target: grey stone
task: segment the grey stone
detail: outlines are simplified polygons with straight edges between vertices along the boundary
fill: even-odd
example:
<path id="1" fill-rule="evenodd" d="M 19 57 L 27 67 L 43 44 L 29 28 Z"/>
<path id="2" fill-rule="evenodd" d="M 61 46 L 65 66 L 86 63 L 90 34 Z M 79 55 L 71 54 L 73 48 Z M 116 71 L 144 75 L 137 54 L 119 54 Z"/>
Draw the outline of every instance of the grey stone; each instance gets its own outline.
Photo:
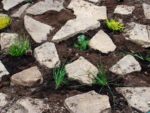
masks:
<path id="1" fill-rule="evenodd" d="M 8 96 L 6 94 L 2 93 L 0 93 L 0 109 L 3 107 L 8 104 L 8 99 L 7 101 Z"/>
<path id="2" fill-rule="evenodd" d="M 150 19 L 150 5 L 145 3 L 143 3 L 143 6 L 144 14 L 146 18 L 146 19 Z"/>
<path id="3" fill-rule="evenodd" d="M 9 73 L 1 61 L 0 62 L 0 80 L 1 82 L 2 77 L 8 75 L 9 75 Z"/>

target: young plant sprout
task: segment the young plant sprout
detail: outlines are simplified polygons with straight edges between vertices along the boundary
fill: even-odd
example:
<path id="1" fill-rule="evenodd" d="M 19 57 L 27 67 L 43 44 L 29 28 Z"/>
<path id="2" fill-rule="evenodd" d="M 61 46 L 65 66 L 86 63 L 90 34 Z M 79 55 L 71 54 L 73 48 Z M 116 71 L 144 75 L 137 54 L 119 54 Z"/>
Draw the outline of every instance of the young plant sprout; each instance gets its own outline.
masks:
<path id="1" fill-rule="evenodd" d="M 10 25 L 12 21 L 10 17 L 6 15 L 2 15 L 1 17 L 0 15 L 0 30 L 7 28 L 9 25 L 10 27 Z"/>
<path id="2" fill-rule="evenodd" d="M 88 38 L 84 35 L 80 35 L 79 37 L 78 35 L 78 40 L 77 41 L 74 45 L 74 47 L 82 51 L 86 51 L 89 47 L 89 39 L 86 39 Z"/>

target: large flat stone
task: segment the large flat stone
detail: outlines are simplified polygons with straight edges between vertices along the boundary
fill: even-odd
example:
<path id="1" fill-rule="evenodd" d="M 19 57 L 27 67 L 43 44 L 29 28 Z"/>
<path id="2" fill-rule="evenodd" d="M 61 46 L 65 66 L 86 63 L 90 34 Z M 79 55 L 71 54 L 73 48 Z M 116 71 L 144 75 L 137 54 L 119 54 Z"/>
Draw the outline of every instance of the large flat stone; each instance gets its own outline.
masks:
<path id="1" fill-rule="evenodd" d="M 8 96 L 6 94 L 2 93 L 0 93 L 0 111 L 1 109 L 1 108 L 5 106 L 7 103 L 8 105 L 8 99 L 7 101 Z"/>
<path id="2" fill-rule="evenodd" d="M 129 104 L 130 105 L 135 108 L 142 111 L 144 113 L 148 113 L 146 112 L 150 111 L 150 87 L 120 87 L 115 89 L 124 96 L 127 100 L 127 101 Z"/>
<path id="3" fill-rule="evenodd" d="M 141 71 L 141 67 L 138 61 L 131 55 L 127 55 L 120 60 L 113 66 L 110 68 L 110 71 L 116 74 L 121 75 L 125 75 L 133 72 L 137 72 Z"/>
<path id="4" fill-rule="evenodd" d="M 9 75 L 9 73 L 1 61 L 0 62 L 0 80 L 1 82 L 2 77 L 6 75 Z"/>
<path id="5" fill-rule="evenodd" d="M 111 39 L 104 31 L 100 30 L 90 41 L 89 43 L 90 47 L 96 50 L 98 50 L 103 53 L 107 53 L 112 52 L 116 49 L 116 47 L 112 40 Z"/>
<path id="6" fill-rule="evenodd" d="M 71 112 L 69 113 L 110 113 L 110 109 L 111 109 L 109 101 L 109 97 L 106 95 L 101 95 L 97 93 L 94 91 L 90 91 L 90 92 L 82 94 L 76 95 L 72 97 L 70 97 L 65 100 L 65 104 L 66 108 Z"/>
<path id="7" fill-rule="evenodd" d="M 39 67 L 34 66 L 34 67 L 29 68 L 13 75 L 11 77 L 11 84 L 14 85 L 28 86 L 29 87 L 34 86 L 40 84 L 44 83 L 43 82 L 43 78 L 41 73 L 38 68 Z"/>
<path id="8" fill-rule="evenodd" d="M 78 81 L 83 84 L 90 85 L 94 84 L 93 83 L 93 79 L 94 80 L 98 73 L 98 69 L 91 63 L 89 61 L 82 57 L 81 57 L 75 61 L 71 63 L 66 65 L 65 67 L 67 74 L 67 75 L 69 79 Z"/>
<path id="9" fill-rule="evenodd" d="M 144 25 L 137 23 L 131 22 L 133 23 L 129 23 L 127 29 L 126 27 L 126 32 L 125 37 L 126 39 L 131 41 L 137 44 L 142 46 L 142 47 L 146 48 L 150 47 L 150 26 L 146 25 Z"/>
<path id="10" fill-rule="evenodd" d="M 35 48 L 34 52 L 34 56 L 39 63 L 39 64 L 48 68 L 54 68 L 59 66 L 60 64 L 60 62 L 58 54 L 54 43 L 48 42 L 45 43 L 40 46 L 36 48 Z"/>
<path id="11" fill-rule="evenodd" d="M 39 15 L 51 10 L 54 11 L 58 11 L 58 12 L 62 10 L 64 7 L 63 5 L 64 1 L 65 0 L 44 0 L 46 1 L 41 1 L 35 4 L 29 8 L 28 7 L 27 13 L 30 14 L 35 15 Z"/>
<path id="12" fill-rule="evenodd" d="M 25 16 L 24 19 L 24 24 L 26 29 L 31 36 L 33 40 L 37 43 L 40 43 L 47 40 L 47 36 L 50 32 L 51 31 L 54 29 L 50 26 L 40 22 L 34 19 L 29 16 Z"/>
<path id="13" fill-rule="evenodd" d="M 146 18 L 146 19 L 150 19 L 150 5 L 145 3 L 143 3 L 143 6 L 144 14 Z"/>

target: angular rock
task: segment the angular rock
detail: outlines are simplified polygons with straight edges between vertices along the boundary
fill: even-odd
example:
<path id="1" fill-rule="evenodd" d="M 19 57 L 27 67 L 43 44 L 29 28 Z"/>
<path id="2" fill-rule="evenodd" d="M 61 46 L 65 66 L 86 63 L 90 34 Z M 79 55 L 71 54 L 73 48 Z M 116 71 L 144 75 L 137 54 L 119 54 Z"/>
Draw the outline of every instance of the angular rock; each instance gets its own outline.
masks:
<path id="1" fill-rule="evenodd" d="M 126 28 L 126 32 L 125 37 L 126 39 L 138 44 L 145 48 L 146 48 L 150 47 L 150 26 L 140 24 L 132 22 L 133 23 L 129 23 L 128 26 L 130 26 Z"/>
<path id="2" fill-rule="evenodd" d="M 144 14 L 146 18 L 146 19 L 150 19 L 150 5 L 145 3 L 143 3 L 143 6 Z"/>
<path id="3" fill-rule="evenodd" d="M 16 11 L 13 15 L 12 13 L 12 17 L 16 17 L 20 18 L 25 12 L 27 8 L 28 8 L 30 4 L 28 3 L 24 5 L 19 8 L 18 11 Z"/>
<path id="4" fill-rule="evenodd" d="M 102 30 L 100 30 L 90 41 L 89 43 L 90 47 L 96 50 L 98 50 L 103 53 L 106 53 L 113 52 L 116 48 L 115 44 L 113 42 L 109 36 Z"/>
<path id="5" fill-rule="evenodd" d="M 113 66 L 110 68 L 110 71 L 116 74 L 121 75 L 125 75 L 133 72 L 137 72 L 141 71 L 141 67 L 138 61 L 131 55 L 127 55 L 120 60 Z"/>
<path id="6" fill-rule="evenodd" d="M 0 80 L 1 82 L 2 77 L 6 75 L 9 75 L 9 73 L 1 61 L 0 62 Z"/>
<path id="7" fill-rule="evenodd" d="M 40 46 L 36 48 L 35 48 L 34 52 L 34 56 L 39 63 L 39 64 L 48 68 L 54 68 L 59 66 L 60 64 L 60 62 L 58 54 L 54 43 L 48 42 L 45 43 Z"/>
<path id="8" fill-rule="evenodd" d="M 18 37 L 18 34 L 14 33 L 1 33 L 0 36 L 0 42 L 1 48 L 2 50 L 7 49 L 13 44 Z"/>
<path id="9" fill-rule="evenodd" d="M 49 109 L 49 105 L 44 103 L 44 101 L 40 99 L 35 99 L 28 97 L 20 99 L 6 112 L 9 113 L 42 113 Z"/>
<path id="10" fill-rule="evenodd" d="M 12 8 L 16 6 L 26 0 L 4 0 L 2 1 L 3 7 L 3 9 L 7 10 L 7 11 Z"/>
<path id="11" fill-rule="evenodd" d="M 39 67 L 34 66 L 34 67 L 29 68 L 13 75 L 12 74 L 11 81 L 12 85 L 18 85 L 30 87 L 33 86 L 40 84 L 44 83 L 43 82 L 43 78 L 41 73 L 38 68 Z"/>
<path id="12" fill-rule="evenodd" d="M 115 89 L 124 96 L 127 100 L 127 101 L 129 104 L 130 105 L 135 108 L 143 112 L 144 113 L 148 113 L 149 110 L 150 112 L 150 87 L 120 87 Z"/>
<path id="13" fill-rule="evenodd" d="M 94 84 L 93 83 L 93 79 L 94 80 L 98 73 L 98 69 L 92 64 L 87 60 L 85 58 L 81 57 L 75 61 L 71 63 L 66 65 L 65 67 L 67 74 L 68 78 L 74 80 L 76 80 L 83 84 L 90 85 Z"/>
<path id="14" fill-rule="evenodd" d="M 53 42 L 57 42 L 57 43 L 61 41 L 66 40 L 79 33 L 85 33 L 86 31 L 95 29 L 99 27 L 100 27 L 100 23 L 99 22 L 92 19 L 84 18 L 75 18 L 77 19 L 73 19 L 68 21 L 67 22 L 54 36 L 52 40 Z"/>
<path id="15" fill-rule="evenodd" d="M 115 9 L 114 13 L 123 15 L 127 15 L 132 14 L 133 10 L 134 12 L 135 6 L 131 6 L 123 5 L 118 5 Z"/>
<path id="16" fill-rule="evenodd" d="M 40 22 L 28 16 L 25 16 L 24 19 L 24 24 L 26 29 L 31 36 L 33 40 L 37 43 L 40 43 L 47 40 L 47 36 L 50 32 L 51 31 L 54 29 L 50 26 Z"/>
<path id="17" fill-rule="evenodd" d="M 94 91 L 90 91 L 90 92 L 82 94 L 77 95 L 72 97 L 67 98 L 65 101 L 65 106 L 70 112 L 71 113 L 101 113 L 105 112 L 106 113 L 110 113 L 111 107 L 110 108 L 109 97 L 106 95 L 101 95 L 97 93 Z"/>
<path id="18" fill-rule="evenodd" d="M 35 15 L 39 15 L 51 10 L 55 11 L 59 11 L 58 12 L 62 10 L 64 7 L 63 5 L 64 1 L 65 0 L 58 0 L 60 1 L 54 0 L 56 1 L 52 0 L 44 0 L 46 1 L 41 1 L 35 4 L 29 8 L 28 7 L 27 13 L 30 14 Z"/>
<path id="19" fill-rule="evenodd" d="M 0 109 L 6 105 L 7 104 L 8 104 L 7 96 L 8 97 L 6 94 L 2 93 L 0 93 Z"/>

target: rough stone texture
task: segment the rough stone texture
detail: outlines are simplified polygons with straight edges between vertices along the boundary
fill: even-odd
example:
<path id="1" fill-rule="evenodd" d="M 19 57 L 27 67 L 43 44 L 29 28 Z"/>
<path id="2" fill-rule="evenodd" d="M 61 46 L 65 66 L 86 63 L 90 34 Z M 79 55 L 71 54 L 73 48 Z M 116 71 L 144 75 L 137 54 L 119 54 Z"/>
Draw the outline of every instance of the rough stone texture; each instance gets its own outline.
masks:
<path id="1" fill-rule="evenodd" d="M 50 26 L 42 23 L 28 16 L 26 16 L 25 15 L 24 20 L 25 27 L 28 32 L 31 36 L 35 42 L 40 43 L 47 40 L 47 36 L 50 32 L 50 31 L 54 29 Z"/>
<path id="2" fill-rule="evenodd" d="M 34 67 L 29 68 L 13 75 L 12 74 L 11 81 L 12 85 L 17 85 L 26 86 L 30 87 L 35 85 L 42 84 L 43 80 L 42 74 L 41 73 L 38 68 L 39 67 L 34 66 Z"/>
<path id="3" fill-rule="evenodd" d="M 145 48 L 146 48 L 150 47 L 150 26 L 148 26 L 132 22 L 133 23 L 129 23 L 127 29 L 126 27 L 126 32 L 125 37 L 126 39 L 138 44 Z"/>
<path id="4" fill-rule="evenodd" d="M 7 112 L 8 113 L 42 113 L 47 110 L 49 109 L 49 105 L 44 103 L 44 101 L 40 99 L 35 99 L 28 97 L 24 98 L 23 98 L 17 101 Z"/>
<path id="5" fill-rule="evenodd" d="M 13 15 L 12 13 L 12 17 L 16 17 L 20 18 L 25 12 L 25 11 L 29 6 L 31 4 L 28 3 L 24 5 L 19 8 L 18 11 L 16 11 Z"/>
<path id="6" fill-rule="evenodd" d="M 117 48 L 116 47 L 111 39 L 104 31 L 100 30 L 90 41 L 89 44 L 91 48 L 98 50 L 103 53 L 108 53 L 113 51 Z"/>
<path id="7" fill-rule="evenodd" d="M 48 68 L 54 68 L 59 66 L 60 64 L 60 62 L 58 54 L 54 43 L 48 42 L 45 43 L 40 46 L 36 48 L 35 48 L 34 52 L 34 56 L 39 63 L 39 64 Z"/>
<path id="8" fill-rule="evenodd" d="M 1 108 L 5 106 L 7 104 L 8 104 L 7 96 L 8 97 L 6 94 L 2 93 L 0 93 L 0 111 L 1 109 Z"/>
<path id="9" fill-rule="evenodd" d="M 122 94 L 127 100 L 129 104 L 130 105 L 135 108 L 140 110 L 145 113 L 147 113 L 150 109 L 150 87 L 120 87 L 115 89 Z"/>
<path id="10" fill-rule="evenodd" d="M 0 62 L 0 80 L 1 82 L 2 77 L 6 75 L 9 75 L 9 73 L 1 61 Z"/>
<path id="11" fill-rule="evenodd" d="M 39 15 L 51 10 L 56 11 L 60 11 L 65 7 L 63 6 L 64 0 L 44 0 L 46 1 L 41 1 L 35 4 L 29 8 L 28 7 L 27 13 L 30 14 L 35 15 Z"/>
<path id="12" fill-rule="evenodd" d="M 92 64 L 87 60 L 85 58 L 81 57 L 75 61 L 71 63 L 66 65 L 65 67 L 67 74 L 68 78 L 74 80 L 76 80 L 83 84 L 90 85 L 92 85 L 93 81 L 93 79 L 97 76 L 98 72 L 98 69 Z"/>
<path id="13" fill-rule="evenodd" d="M 79 18 L 75 19 L 67 21 L 67 22 L 54 36 L 52 40 L 54 42 L 58 42 L 69 39 L 71 37 L 79 33 L 83 33 L 89 30 L 92 30 L 97 28 L 100 27 L 100 23 L 99 22 L 94 20 L 94 22 L 92 19 L 88 19 L 88 20 L 85 18 Z"/>
<path id="14" fill-rule="evenodd" d="M 125 75 L 130 73 L 135 72 L 141 71 L 141 67 L 138 61 L 131 55 L 127 55 L 120 60 L 113 66 L 110 68 L 110 71 L 116 74 L 121 75 Z"/>
<path id="15" fill-rule="evenodd" d="M 97 93 L 94 91 L 90 91 L 90 92 L 82 94 L 77 95 L 72 97 L 70 97 L 65 100 L 65 104 L 66 108 L 71 112 L 69 113 L 101 113 L 105 112 L 106 113 L 110 113 L 110 110 L 111 106 L 110 108 L 109 97 L 106 95 L 101 95 Z"/>
<path id="16" fill-rule="evenodd" d="M 18 37 L 18 34 L 14 33 L 1 33 L 0 36 L 0 41 L 1 49 L 3 50 L 9 48 L 14 42 Z"/>
<path id="17" fill-rule="evenodd" d="M 150 19 L 150 5 L 145 3 L 143 5 L 144 14 L 146 18 L 146 19 Z"/>
<path id="18" fill-rule="evenodd" d="M 4 0 L 2 1 L 3 7 L 3 9 L 8 10 L 16 6 L 26 0 Z"/>
<path id="19" fill-rule="evenodd" d="M 120 14 L 123 15 L 127 15 L 132 14 L 133 10 L 134 12 L 135 6 L 131 6 L 123 5 L 118 5 L 115 10 L 114 13 Z"/>

